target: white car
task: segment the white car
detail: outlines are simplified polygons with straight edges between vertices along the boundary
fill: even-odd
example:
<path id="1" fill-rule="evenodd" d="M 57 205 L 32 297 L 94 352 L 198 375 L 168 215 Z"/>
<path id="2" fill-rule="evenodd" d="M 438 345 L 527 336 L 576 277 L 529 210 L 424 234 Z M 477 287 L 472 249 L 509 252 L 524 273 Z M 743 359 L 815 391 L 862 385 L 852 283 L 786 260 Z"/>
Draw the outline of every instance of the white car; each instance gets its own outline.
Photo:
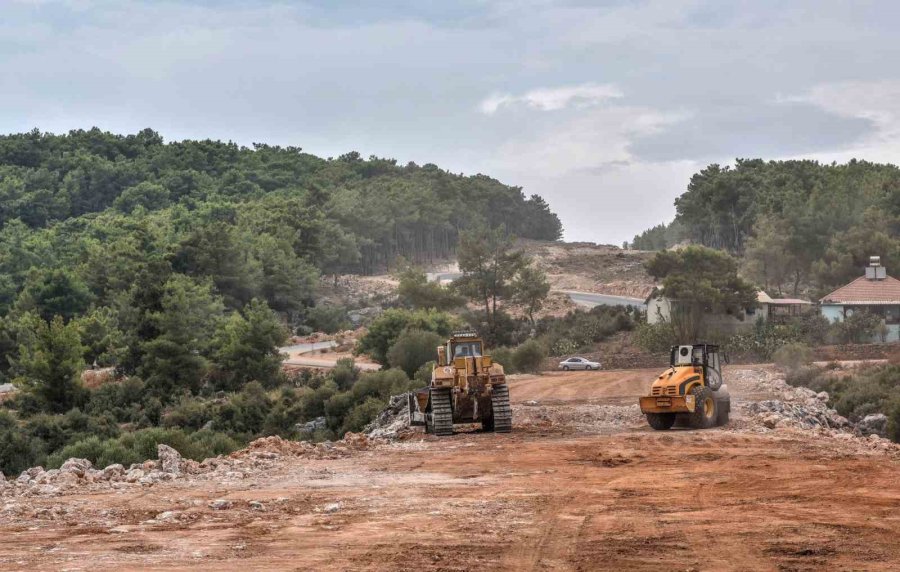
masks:
<path id="1" fill-rule="evenodd" d="M 572 357 L 559 363 L 559 368 L 566 371 L 573 370 L 597 370 L 601 368 L 601 364 L 599 362 L 595 362 L 579 357 Z"/>

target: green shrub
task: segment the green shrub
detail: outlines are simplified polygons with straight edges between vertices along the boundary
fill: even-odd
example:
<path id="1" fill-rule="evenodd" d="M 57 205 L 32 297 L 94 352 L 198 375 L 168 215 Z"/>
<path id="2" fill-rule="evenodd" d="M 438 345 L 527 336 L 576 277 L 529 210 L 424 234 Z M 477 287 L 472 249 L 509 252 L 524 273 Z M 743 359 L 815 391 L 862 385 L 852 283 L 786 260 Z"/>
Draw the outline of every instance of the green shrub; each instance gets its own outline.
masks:
<path id="1" fill-rule="evenodd" d="M 369 325 L 367 333 L 358 340 L 356 351 L 360 354 L 369 355 L 373 360 L 382 365 L 388 365 L 388 352 L 403 332 L 409 329 L 420 330 L 436 333 L 443 341 L 459 323 L 458 319 L 446 313 L 433 310 L 419 310 L 413 311 L 401 309 L 389 309 L 381 314 Z"/>
<path id="2" fill-rule="evenodd" d="M 598 306 L 588 311 L 578 309 L 570 312 L 565 317 L 547 317 L 540 320 L 537 326 L 537 333 L 545 339 L 552 355 L 557 356 L 570 354 L 583 348 L 588 349 L 595 343 L 602 341 L 617 332 L 634 329 L 635 323 L 629 308 L 616 306 Z"/>
<path id="3" fill-rule="evenodd" d="M 18 422 L 14 415 L 7 411 L 0 410 L 0 475 L 14 476 L 26 469 L 44 462 L 46 451 L 46 445 L 40 438 L 32 436 L 27 432 L 20 429 Z"/>
<path id="4" fill-rule="evenodd" d="M 232 451 L 239 447 L 239 443 L 226 436 L 209 431 L 201 431 L 190 435 L 178 429 L 151 428 L 124 434 L 116 439 L 101 440 L 94 436 L 88 437 L 67 446 L 48 457 L 46 465 L 50 468 L 58 468 L 67 459 L 71 457 L 87 458 L 97 467 L 104 467 L 114 463 L 119 463 L 126 466 L 156 458 L 158 444 L 165 444 L 175 448 L 183 457 L 199 460 Z"/>
<path id="5" fill-rule="evenodd" d="M 387 400 L 374 397 L 368 397 L 365 401 L 355 406 L 345 415 L 340 431 L 341 436 L 347 432 L 359 432 L 375 418 L 387 405 Z"/>
<path id="6" fill-rule="evenodd" d="M 241 435 L 249 438 L 261 431 L 267 415 L 272 405 L 270 398 L 261 384 L 255 381 L 245 385 L 241 392 L 237 393 L 228 401 L 220 406 L 213 421 L 213 428 L 218 431 L 223 431 L 233 435 Z"/>
<path id="7" fill-rule="evenodd" d="M 838 340 L 843 343 L 867 343 L 872 342 L 879 330 L 883 320 L 878 316 L 868 312 L 858 311 L 847 317 L 843 321 L 835 322 L 832 328 Z"/>
<path id="8" fill-rule="evenodd" d="M 537 341 L 532 339 L 525 342 L 516 349 L 513 355 L 513 361 L 516 371 L 530 373 L 537 373 L 541 371 L 547 356 L 547 351 L 545 347 Z"/>
<path id="9" fill-rule="evenodd" d="M 436 362 L 434 361 L 429 361 L 421 366 L 414 374 L 413 379 L 417 384 L 424 385 L 428 385 L 431 380 L 434 367 Z"/>
<path id="10" fill-rule="evenodd" d="M 408 329 L 398 337 L 389 350 L 387 356 L 388 364 L 392 367 L 402 369 L 409 377 L 413 377 L 418 369 L 424 364 L 434 359 L 436 354 L 436 348 L 444 343 L 444 338 L 432 332 L 415 329 Z"/>
<path id="11" fill-rule="evenodd" d="M 806 345 L 802 343 L 789 343 L 777 349 L 773 354 L 773 360 L 776 365 L 784 370 L 793 371 L 812 363 L 813 357 L 811 349 Z"/>
<path id="12" fill-rule="evenodd" d="M 643 323 L 638 326 L 635 333 L 635 343 L 642 349 L 650 353 L 659 353 L 668 352 L 672 345 L 677 344 L 677 336 L 673 327 L 667 321 L 655 324 Z"/>
<path id="13" fill-rule="evenodd" d="M 318 331 L 331 334 L 348 329 L 352 326 L 346 308 L 338 305 L 325 305 L 323 304 L 310 309 L 307 313 L 305 325 L 313 331 Z"/>
<path id="14" fill-rule="evenodd" d="M 168 428 L 179 428 L 196 431 L 200 429 L 216 417 L 217 412 L 212 404 L 205 400 L 200 398 L 188 396 L 184 396 L 176 405 L 168 409 L 163 415 L 161 421 L 162 426 Z"/>
<path id="15" fill-rule="evenodd" d="M 351 358 L 341 358 L 337 362 L 331 373 L 332 378 L 340 390 L 348 390 L 357 381 L 361 370 L 355 366 L 355 361 Z"/>
<path id="16" fill-rule="evenodd" d="M 504 371 L 508 374 L 515 373 L 514 361 L 513 358 L 514 352 L 510 347 L 502 346 L 489 351 L 493 361 L 500 364 L 504 367 Z M 430 378 L 430 371 L 429 373 L 429 380 Z"/>
<path id="17" fill-rule="evenodd" d="M 832 386 L 826 377 L 826 370 L 822 368 L 812 365 L 789 370 L 786 375 L 786 382 L 790 385 L 797 387 L 806 387 L 818 392 L 823 391 L 827 391 L 831 392 Z"/>

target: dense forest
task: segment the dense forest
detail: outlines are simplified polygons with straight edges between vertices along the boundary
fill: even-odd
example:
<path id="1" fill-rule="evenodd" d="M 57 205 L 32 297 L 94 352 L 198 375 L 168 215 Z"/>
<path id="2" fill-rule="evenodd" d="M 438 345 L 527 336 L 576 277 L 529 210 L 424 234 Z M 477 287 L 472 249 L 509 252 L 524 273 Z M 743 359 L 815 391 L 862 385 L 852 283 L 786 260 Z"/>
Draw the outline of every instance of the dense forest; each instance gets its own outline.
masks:
<path id="1" fill-rule="evenodd" d="M 322 439 L 361 429 L 391 394 L 406 390 L 411 382 L 401 370 L 362 374 L 350 362 L 326 376 L 286 377 L 277 350 L 293 327 L 303 328 L 316 315 L 320 275 L 381 272 L 399 259 L 419 264 L 455 253 L 462 235 L 474 229 L 490 229 L 505 236 L 555 240 L 561 236 L 561 223 L 542 198 L 482 175 L 466 176 L 449 173 L 432 164 L 398 166 L 395 161 L 349 153 L 335 159 L 321 159 L 295 148 L 254 144 L 252 148 L 214 141 L 166 142 L 151 129 L 127 137 L 94 130 L 57 135 L 35 132 L 0 137 L 0 383 L 13 382 L 20 391 L 0 409 L 0 471 L 12 472 L 42 461 L 57 465 L 66 454 L 98 459 L 137 459 L 156 442 L 174 443 L 198 456 L 230 450 L 259 433 L 297 436 L 297 423 L 322 418 L 328 422 L 315 429 Z M 82 384 L 83 368 L 114 366 L 119 383 Z"/>
<path id="2" fill-rule="evenodd" d="M 900 261 L 900 170 L 895 166 L 854 160 L 844 164 L 823 164 L 813 161 L 767 161 L 738 159 L 734 167 L 710 165 L 692 177 L 686 191 L 675 202 L 677 216 L 671 225 L 657 227 L 635 237 L 634 247 L 660 249 L 684 240 L 728 251 L 742 257 L 742 274 L 774 293 L 806 293 L 813 296 L 822 294 L 859 276 L 870 255 L 879 255 L 890 271 L 898 272 Z"/>

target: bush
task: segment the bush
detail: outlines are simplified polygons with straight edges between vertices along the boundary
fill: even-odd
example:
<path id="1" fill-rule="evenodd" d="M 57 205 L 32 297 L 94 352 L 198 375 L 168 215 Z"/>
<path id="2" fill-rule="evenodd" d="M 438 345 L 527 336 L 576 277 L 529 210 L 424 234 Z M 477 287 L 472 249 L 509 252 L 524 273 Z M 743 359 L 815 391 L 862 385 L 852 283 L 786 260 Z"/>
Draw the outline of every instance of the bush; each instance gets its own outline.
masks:
<path id="1" fill-rule="evenodd" d="M 388 365 L 388 352 L 405 330 L 412 329 L 433 332 L 437 334 L 443 341 L 458 324 L 457 318 L 446 313 L 430 310 L 422 310 L 412 311 L 401 309 L 389 309 L 377 317 L 369 326 L 367 333 L 357 341 L 356 353 L 369 355 L 373 360 L 382 365 Z"/>
<path id="2" fill-rule="evenodd" d="M 15 416 L 7 411 L 0 410 L 0 479 L 4 475 L 14 476 L 26 469 L 43 462 L 46 450 L 46 446 L 43 441 L 21 430 Z"/>
<path id="3" fill-rule="evenodd" d="M 415 373 L 413 380 L 422 385 L 428 385 L 431 380 L 434 367 L 436 362 L 434 361 L 429 361 L 421 366 Z"/>
<path id="4" fill-rule="evenodd" d="M 783 346 L 774 352 L 773 357 L 774 363 L 783 370 L 793 371 L 812 363 L 813 357 L 811 349 L 807 345 L 800 343 L 791 343 Z"/>
<path id="5" fill-rule="evenodd" d="M 151 428 L 124 434 L 116 439 L 102 440 L 95 436 L 88 437 L 65 447 L 47 458 L 47 468 L 57 468 L 70 457 L 87 458 L 97 467 L 103 467 L 116 463 L 127 465 L 157 458 L 157 445 L 165 444 L 174 448 L 184 457 L 199 461 L 209 457 L 230 452 L 238 448 L 239 444 L 227 436 L 208 431 L 201 431 L 190 435 L 178 429 Z"/>
<path id="6" fill-rule="evenodd" d="M 340 390 L 348 390 L 358 380 L 360 372 L 359 368 L 355 367 L 355 361 L 351 358 L 342 358 L 337 361 L 335 367 L 331 373 L 332 378 Z"/>
<path id="7" fill-rule="evenodd" d="M 17 429 L 0 429 L 0 472 L 4 475 L 16 475 L 26 469 L 44 462 L 46 451 L 45 445 L 40 439 L 34 438 Z"/>
<path id="8" fill-rule="evenodd" d="M 501 364 L 504 368 L 504 372 L 508 374 L 515 373 L 514 361 L 513 357 L 515 352 L 510 348 L 505 346 L 501 346 L 493 349 L 489 352 L 494 362 Z"/>
<path id="9" fill-rule="evenodd" d="M 667 322 L 652 324 L 644 323 L 639 325 L 635 333 L 635 343 L 642 349 L 650 353 L 664 353 L 669 351 L 672 345 L 676 345 L 678 341 L 674 328 Z"/>
<path id="10" fill-rule="evenodd" d="M 775 352 L 784 345 L 796 343 L 800 341 L 799 333 L 794 327 L 774 324 L 759 318 L 755 323 L 752 332 L 733 335 L 723 344 L 726 349 L 734 354 L 751 356 L 763 360 L 771 360 Z"/>
<path id="11" fill-rule="evenodd" d="M 532 339 L 525 342 L 516 349 L 513 355 L 513 362 L 516 371 L 530 373 L 537 373 L 541 371 L 547 356 L 546 348 L 542 344 L 537 341 Z"/>
<path id="12" fill-rule="evenodd" d="M 807 344 L 811 346 L 822 345 L 828 342 L 828 336 L 831 323 L 823 316 L 817 312 L 810 312 L 796 319 L 791 325 L 796 329 L 798 339 L 802 340 Z"/>
<path id="13" fill-rule="evenodd" d="M 242 391 L 235 395 L 227 402 L 221 405 L 217 412 L 213 421 L 213 428 L 219 431 L 223 431 L 233 435 L 241 435 L 248 439 L 261 431 L 267 415 L 273 403 L 260 383 L 255 381 L 245 385 Z"/>
<path id="14" fill-rule="evenodd" d="M 348 313 L 345 307 L 337 305 L 321 305 L 310 309 L 307 313 L 305 325 L 313 331 L 318 331 L 330 334 L 349 329 L 352 325 L 349 319 Z"/>
<path id="15" fill-rule="evenodd" d="M 872 342 L 879 330 L 883 320 L 879 316 L 866 312 L 858 311 L 847 317 L 843 321 L 835 322 L 832 328 L 838 340 L 843 343 L 868 343 Z"/>
<path id="16" fill-rule="evenodd" d="M 353 407 L 344 418 L 340 431 L 341 436 L 347 432 L 360 432 L 385 408 L 387 404 L 386 400 L 373 397 L 368 397 L 365 401 Z"/>
<path id="17" fill-rule="evenodd" d="M 393 367 L 402 369 L 409 377 L 413 377 L 418 369 L 424 364 L 434 359 L 436 352 L 436 348 L 445 341 L 442 337 L 434 333 L 416 329 L 408 329 L 400 335 L 391 347 L 387 354 L 388 364 Z"/>

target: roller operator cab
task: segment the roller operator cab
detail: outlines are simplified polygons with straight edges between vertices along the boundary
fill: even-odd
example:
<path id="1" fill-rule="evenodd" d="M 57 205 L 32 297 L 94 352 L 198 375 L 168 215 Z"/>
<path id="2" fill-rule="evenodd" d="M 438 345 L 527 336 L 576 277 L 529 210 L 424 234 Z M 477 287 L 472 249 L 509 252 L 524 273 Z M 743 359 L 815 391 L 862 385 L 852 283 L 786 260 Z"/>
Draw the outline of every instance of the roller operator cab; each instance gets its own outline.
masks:
<path id="1" fill-rule="evenodd" d="M 453 332 L 447 343 L 437 348 L 437 356 L 429 386 L 409 394 L 410 425 L 424 425 L 427 432 L 437 435 L 452 435 L 454 423 L 480 423 L 485 431 L 506 432 L 511 431 L 511 410 L 509 404 L 509 395 L 503 366 L 495 362 L 485 353 L 483 340 L 473 331 Z"/>
<path id="2" fill-rule="evenodd" d="M 730 410 L 730 396 L 723 382 L 722 367 L 723 358 L 717 345 L 706 344 L 672 346 L 670 354 L 670 367 L 655 379 L 651 386 L 650 394 L 640 398 L 640 407 L 651 427 L 657 430 L 670 429 L 676 422 L 694 428 L 707 428 L 724 425 L 728 422 Z"/>

